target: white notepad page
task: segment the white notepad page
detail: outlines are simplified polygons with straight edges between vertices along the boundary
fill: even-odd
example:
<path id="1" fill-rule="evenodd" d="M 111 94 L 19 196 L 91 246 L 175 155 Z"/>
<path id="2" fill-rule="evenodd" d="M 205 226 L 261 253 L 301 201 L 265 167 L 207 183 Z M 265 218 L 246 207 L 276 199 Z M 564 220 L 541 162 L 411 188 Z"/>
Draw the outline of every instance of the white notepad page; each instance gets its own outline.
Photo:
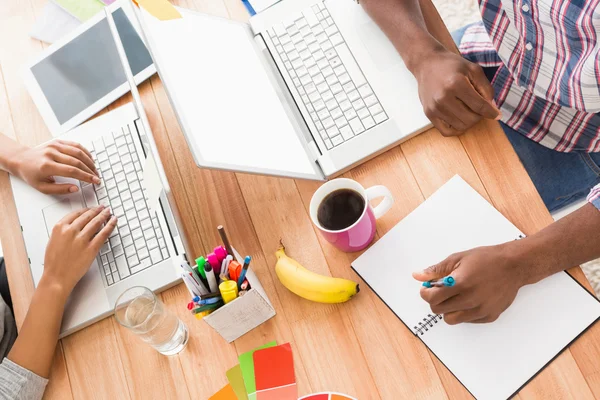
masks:
<path id="1" fill-rule="evenodd" d="M 480 246 L 498 244 L 517 239 L 522 233 L 495 209 L 460 177 L 455 176 L 415 210 L 392 229 L 353 263 L 352 267 L 389 307 L 430 349 L 477 399 L 505 399 L 514 394 L 579 335 L 600 317 L 600 302 L 566 273 L 558 273 L 536 284 L 522 287 L 513 303 L 495 322 L 488 324 L 462 324 L 451 326 L 437 318 L 435 323 L 425 324 L 427 330 L 417 328 L 433 315 L 428 305 L 419 295 L 421 284 L 412 278 L 411 273 L 425 268 L 445 259 L 450 254 Z"/>

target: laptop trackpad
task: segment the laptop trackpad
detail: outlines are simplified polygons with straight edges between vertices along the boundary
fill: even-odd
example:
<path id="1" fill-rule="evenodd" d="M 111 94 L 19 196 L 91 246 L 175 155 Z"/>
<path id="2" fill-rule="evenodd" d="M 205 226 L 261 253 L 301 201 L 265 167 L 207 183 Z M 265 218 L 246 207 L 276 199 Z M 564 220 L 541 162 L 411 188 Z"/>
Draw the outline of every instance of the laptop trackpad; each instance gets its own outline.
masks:
<path id="1" fill-rule="evenodd" d="M 359 30 L 359 36 L 364 46 L 368 51 L 372 59 L 373 63 L 382 72 L 387 70 L 392 67 L 402 63 L 402 60 L 391 42 L 379 27 L 371 20 L 360 25 Z"/>
<path id="2" fill-rule="evenodd" d="M 58 202 L 44 208 L 42 211 L 47 232 L 50 238 L 54 226 L 68 214 L 74 211 L 80 210 L 84 207 L 81 201 L 81 197 L 78 193 L 74 195 L 68 195 L 62 198 Z"/>

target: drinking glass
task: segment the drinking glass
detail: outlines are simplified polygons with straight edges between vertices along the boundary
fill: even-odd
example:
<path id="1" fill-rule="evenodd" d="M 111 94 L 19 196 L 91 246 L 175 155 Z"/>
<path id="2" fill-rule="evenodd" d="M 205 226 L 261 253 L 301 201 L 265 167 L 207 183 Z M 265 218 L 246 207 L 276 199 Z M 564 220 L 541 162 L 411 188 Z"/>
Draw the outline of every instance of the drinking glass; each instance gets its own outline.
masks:
<path id="1" fill-rule="evenodd" d="M 163 355 L 175 355 L 183 350 L 187 344 L 189 335 L 187 326 L 173 313 L 167 309 L 151 290 L 145 287 L 137 286 L 129 289 L 119 296 L 115 305 L 115 317 L 120 324 L 133 332 L 142 340 L 150 345 Z"/>

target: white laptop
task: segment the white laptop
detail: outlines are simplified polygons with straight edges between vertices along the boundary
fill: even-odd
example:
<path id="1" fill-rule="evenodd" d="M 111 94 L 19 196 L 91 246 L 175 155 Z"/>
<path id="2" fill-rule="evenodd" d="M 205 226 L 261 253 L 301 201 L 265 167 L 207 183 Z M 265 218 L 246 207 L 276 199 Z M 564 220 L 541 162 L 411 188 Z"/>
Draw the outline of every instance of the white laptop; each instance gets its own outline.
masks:
<path id="1" fill-rule="evenodd" d="M 218 18 L 177 7 L 183 18 L 161 21 L 142 8 L 135 8 L 143 36 L 198 166 L 271 175 L 322 180 L 334 176 L 431 126 L 419 101 L 416 81 L 408 70 L 392 44 L 360 6 L 348 0 L 285 0 L 252 17 L 249 24 Z"/>
<path id="2" fill-rule="evenodd" d="M 69 180 L 80 187 L 80 191 L 74 194 L 55 196 L 41 194 L 17 178 L 11 176 L 11 183 L 35 286 L 42 276 L 45 251 L 53 226 L 68 213 L 83 208 L 104 204 L 112 209 L 112 213 L 118 217 L 118 225 L 87 273 L 76 287 L 70 298 L 64 314 L 61 336 L 67 335 L 112 313 L 115 301 L 122 292 L 131 287 L 141 285 L 157 291 L 170 287 L 179 281 L 178 265 L 185 255 L 184 246 L 186 242 L 176 223 L 177 217 L 171 192 L 128 64 L 124 62 L 125 72 L 135 101 L 95 119 L 59 137 L 81 143 L 92 152 L 102 180 L 101 185 L 92 185 L 74 180 Z M 121 63 L 127 59 L 118 35 L 116 41 Z M 113 36 L 116 30 L 112 16 L 109 20 Z M 159 199 L 154 203 L 153 193 L 158 193 Z"/>

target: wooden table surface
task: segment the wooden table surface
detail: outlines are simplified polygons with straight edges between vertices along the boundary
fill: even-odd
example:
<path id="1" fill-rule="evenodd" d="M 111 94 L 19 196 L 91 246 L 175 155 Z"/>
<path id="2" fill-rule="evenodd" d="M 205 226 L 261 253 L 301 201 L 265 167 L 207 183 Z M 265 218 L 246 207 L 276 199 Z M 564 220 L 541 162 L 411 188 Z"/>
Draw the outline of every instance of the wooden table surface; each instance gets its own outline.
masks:
<path id="1" fill-rule="evenodd" d="M 205 323 L 194 319 L 185 307 L 190 295 L 182 283 L 159 296 L 189 326 L 191 337 L 187 349 L 176 357 L 163 357 L 119 326 L 112 316 L 62 340 L 57 348 L 46 399 L 206 399 L 227 383 L 225 371 L 236 364 L 238 355 L 270 340 L 292 343 L 299 394 L 306 394 L 326 390 L 339 391 L 363 399 L 464 399 L 472 396 L 366 286 L 352 301 L 339 305 L 323 305 L 304 301 L 280 285 L 274 270 L 276 248 L 282 238 L 290 255 L 316 272 L 358 280 L 348 265 L 357 255 L 338 252 L 321 238 L 312 225 L 307 212 L 311 196 L 320 183 L 204 170 L 196 168 L 159 78 L 155 76 L 139 88 L 151 125 L 195 255 L 204 254 L 220 242 L 215 226 L 224 223 L 235 246 L 253 256 L 253 267 L 277 311 L 276 317 L 229 345 Z M 456 173 L 459 174 L 525 233 L 532 234 L 553 221 L 497 123 L 485 121 L 460 138 L 443 138 L 434 128 L 343 175 L 367 185 L 384 184 L 393 192 L 397 203 L 378 223 L 379 238 Z M 51 138 L 24 85 L 19 71 L 46 46 L 28 37 L 28 32 L 47 0 L 1 0 L 0 5 L 0 131 L 27 145 L 36 145 Z M 600 325 L 596 325 L 566 350 L 516 396 L 522 399 L 584 399 L 600 397 Z M 17 322 L 20 327 L 34 290 L 7 174 L 0 172 L 0 239 L 4 247 Z M 248 16 L 239 0 L 179 0 L 175 4 L 220 16 L 243 20 Z M 431 29 L 448 45 L 452 44 L 430 0 L 421 2 Z M 222 196 L 207 196 L 204 187 L 215 187 Z M 589 288 L 579 267 L 570 271 Z M 128 95 L 107 109 L 130 102 Z"/>

